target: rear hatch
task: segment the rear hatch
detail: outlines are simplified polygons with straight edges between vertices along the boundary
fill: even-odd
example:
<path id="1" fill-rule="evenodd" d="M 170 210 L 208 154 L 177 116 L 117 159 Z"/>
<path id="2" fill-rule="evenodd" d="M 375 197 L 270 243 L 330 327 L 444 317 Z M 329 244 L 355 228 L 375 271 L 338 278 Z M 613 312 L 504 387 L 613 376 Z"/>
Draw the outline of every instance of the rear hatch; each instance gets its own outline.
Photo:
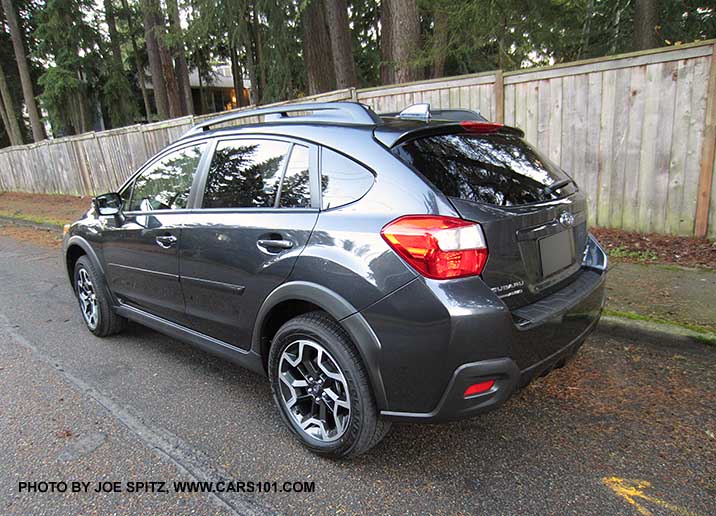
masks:
<path id="1" fill-rule="evenodd" d="M 454 132 L 423 135 L 400 143 L 393 152 L 420 173 L 448 197 L 461 217 L 482 224 L 490 255 L 482 274 L 483 280 L 511 308 L 517 308 L 536 301 L 572 281 L 580 268 L 587 238 L 586 223 L 586 200 L 569 176 L 522 139 L 518 130 L 494 126 L 486 132 L 467 132 L 458 125 Z"/>

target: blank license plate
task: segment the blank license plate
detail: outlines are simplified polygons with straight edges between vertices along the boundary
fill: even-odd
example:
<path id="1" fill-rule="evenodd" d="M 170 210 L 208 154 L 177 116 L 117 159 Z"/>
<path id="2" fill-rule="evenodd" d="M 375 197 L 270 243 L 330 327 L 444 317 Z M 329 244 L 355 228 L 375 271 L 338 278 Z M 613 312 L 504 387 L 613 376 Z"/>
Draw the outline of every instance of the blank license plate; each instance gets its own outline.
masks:
<path id="1" fill-rule="evenodd" d="M 573 231 L 569 229 L 539 240 L 539 245 L 543 277 L 549 276 L 567 267 L 573 263 L 574 259 L 574 244 Z"/>

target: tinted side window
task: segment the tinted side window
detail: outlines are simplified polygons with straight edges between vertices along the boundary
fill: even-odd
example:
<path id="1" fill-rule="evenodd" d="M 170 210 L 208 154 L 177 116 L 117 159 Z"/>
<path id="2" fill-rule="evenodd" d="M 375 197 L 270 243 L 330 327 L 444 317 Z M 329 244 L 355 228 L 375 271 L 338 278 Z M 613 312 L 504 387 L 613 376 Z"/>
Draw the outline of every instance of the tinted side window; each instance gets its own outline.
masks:
<path id="1" fill-rule="evenodd" d="M 281 186 L 279 207 L 311 207 L 311 202 L 310 182 L 309 169 L 309 149 L 301 145 L 293 145 Z"/>
<path id="2" fill-rule="evenodd" d="M 374 177 L 372 173 L 355 162 L 333 151 L 324 148 L 322 152 L 321 165 L 322 208 L 327 209 L 347 204 L 361 198 L 371 187 L 374 181 Z"/>
<path id="3" fill-rule="evenodd" d="M 505 134 L 479 135 L 452 134 L 427 137 L 410 141 L 398 147 L 394 152 L 403 160 L 413 166 L 446 195 L 501 206 L 519 205 L 556 199 L 575 192 L 576 187 L 562 170 L 519 137 Z"/>
<path id="4" fill-rule="evenodd" d="M 135 179 L 129 204 L 129 211 L 145 211 L 186 208 L 193 178 L 206 145 L 201 144 L 173 152 L 152 165 Z"/>
<path id="5" fill-rule="evenodd" d="M 290 145 L 285 142 L 252 139 L 220 142 L 213 157 L 208 174 L 203 203 L 203 208 L 262 208 L 274 206 L 280 179 L 287 153 Z"/>

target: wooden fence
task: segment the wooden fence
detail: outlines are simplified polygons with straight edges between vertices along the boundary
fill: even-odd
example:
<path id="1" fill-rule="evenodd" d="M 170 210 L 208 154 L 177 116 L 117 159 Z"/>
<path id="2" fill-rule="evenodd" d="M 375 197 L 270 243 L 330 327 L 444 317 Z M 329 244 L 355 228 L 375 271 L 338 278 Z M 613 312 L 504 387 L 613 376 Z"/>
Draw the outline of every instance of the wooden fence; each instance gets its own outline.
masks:
<path id="1" fill-rule="evenodd" d="M 428 102 L 435 108 L 477 108 L 489 119 L 521 127 L 530 141 L 571 174 L 588 194 L 591 225 L 632 230 L 716 238 L 716 184 L 714 150 L 716 143 L 716 41 L 699 43 L 530 70 L 504 73 L 499 71 L 375 88 L 340 90 L 294 101 L 352 100 L 365 103 L 378 112 L 398 111 L 413 103 Z M 184 118 L 59 139 L 0 150 L 0 190 L 51 193 L 90 194 L 113 190 L 136 168 L 199 121 L 216 115 Z M 253 123 L 258 119 L 245 119 L 241 123 Z"/>

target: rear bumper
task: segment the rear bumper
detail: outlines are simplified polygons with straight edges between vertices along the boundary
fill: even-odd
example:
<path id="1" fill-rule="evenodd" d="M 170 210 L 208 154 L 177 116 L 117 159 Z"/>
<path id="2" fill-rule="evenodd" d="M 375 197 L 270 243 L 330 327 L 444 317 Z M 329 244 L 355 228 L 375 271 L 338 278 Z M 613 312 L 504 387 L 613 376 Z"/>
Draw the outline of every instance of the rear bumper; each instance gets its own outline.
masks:
<path id="1" fill-rule="evenodd" d="M 518 389 L 563 362 L 575 353 L 599 321 L 604 306 L 606 270 L 585 265 L 577 278 L 564 288 L 523 310 L 510 310 L 478 280 L 447 282 L 416 281 L 378 303 L 363 313 L 382 345 L 379 368 L 384 382 L 387 404 L 381 410 L 381 415 L 394 421 L 433 422 L 467 418 L 498 407 Z M 486 393 L 466 399 L 462 396 L 469 385 L 495 379 L 495 386 Z M 425 288 L 430 289 L 432 302 L 428 302 Z"/>
<path id="2" fill-rule="evenodd" d="M 516 362 L 510 358 L 500 358 L 462 365 L 456 369 L 436 408 L 429 412 L 396 412 L 385 410 L 381 412 L 382 416 L 393 421 L 413 423 L 424 422 L 434 423 L 469 418 L 497 408 L 505 402 L 514 392 L 528 384 L 535 378 L 545 375 L 557 366 L 570 358 L 577 352 L 584 341 L 594 330 L 599 320 L 597 316 L 577 338 L 551 355 L 521 371 Z M 496 383 L 489 391 L 466 399 L 462 397 L 469 385 L 493 379 Z"/>
<path id="3" fill-rule="evenodd" d="M 573 356 L 578 350 L 589 334 L 593 332 L 599 320 L 598 315 L 577 338 L 551 355 L 521 371 L 516 362 L 508 357 L 465 364 L 456 369 L 436 409 L 426 413 L 382 411 L 381 415 L 387 419 L 400 422 L 441 422 L 468 418 L 498 408 L 516 391 L 538 377 L 544 375 Z M 495 380 L 495 384 L 488 392 L 466 399 L 462 396 L 468 386 L 488 380 Z"/>

